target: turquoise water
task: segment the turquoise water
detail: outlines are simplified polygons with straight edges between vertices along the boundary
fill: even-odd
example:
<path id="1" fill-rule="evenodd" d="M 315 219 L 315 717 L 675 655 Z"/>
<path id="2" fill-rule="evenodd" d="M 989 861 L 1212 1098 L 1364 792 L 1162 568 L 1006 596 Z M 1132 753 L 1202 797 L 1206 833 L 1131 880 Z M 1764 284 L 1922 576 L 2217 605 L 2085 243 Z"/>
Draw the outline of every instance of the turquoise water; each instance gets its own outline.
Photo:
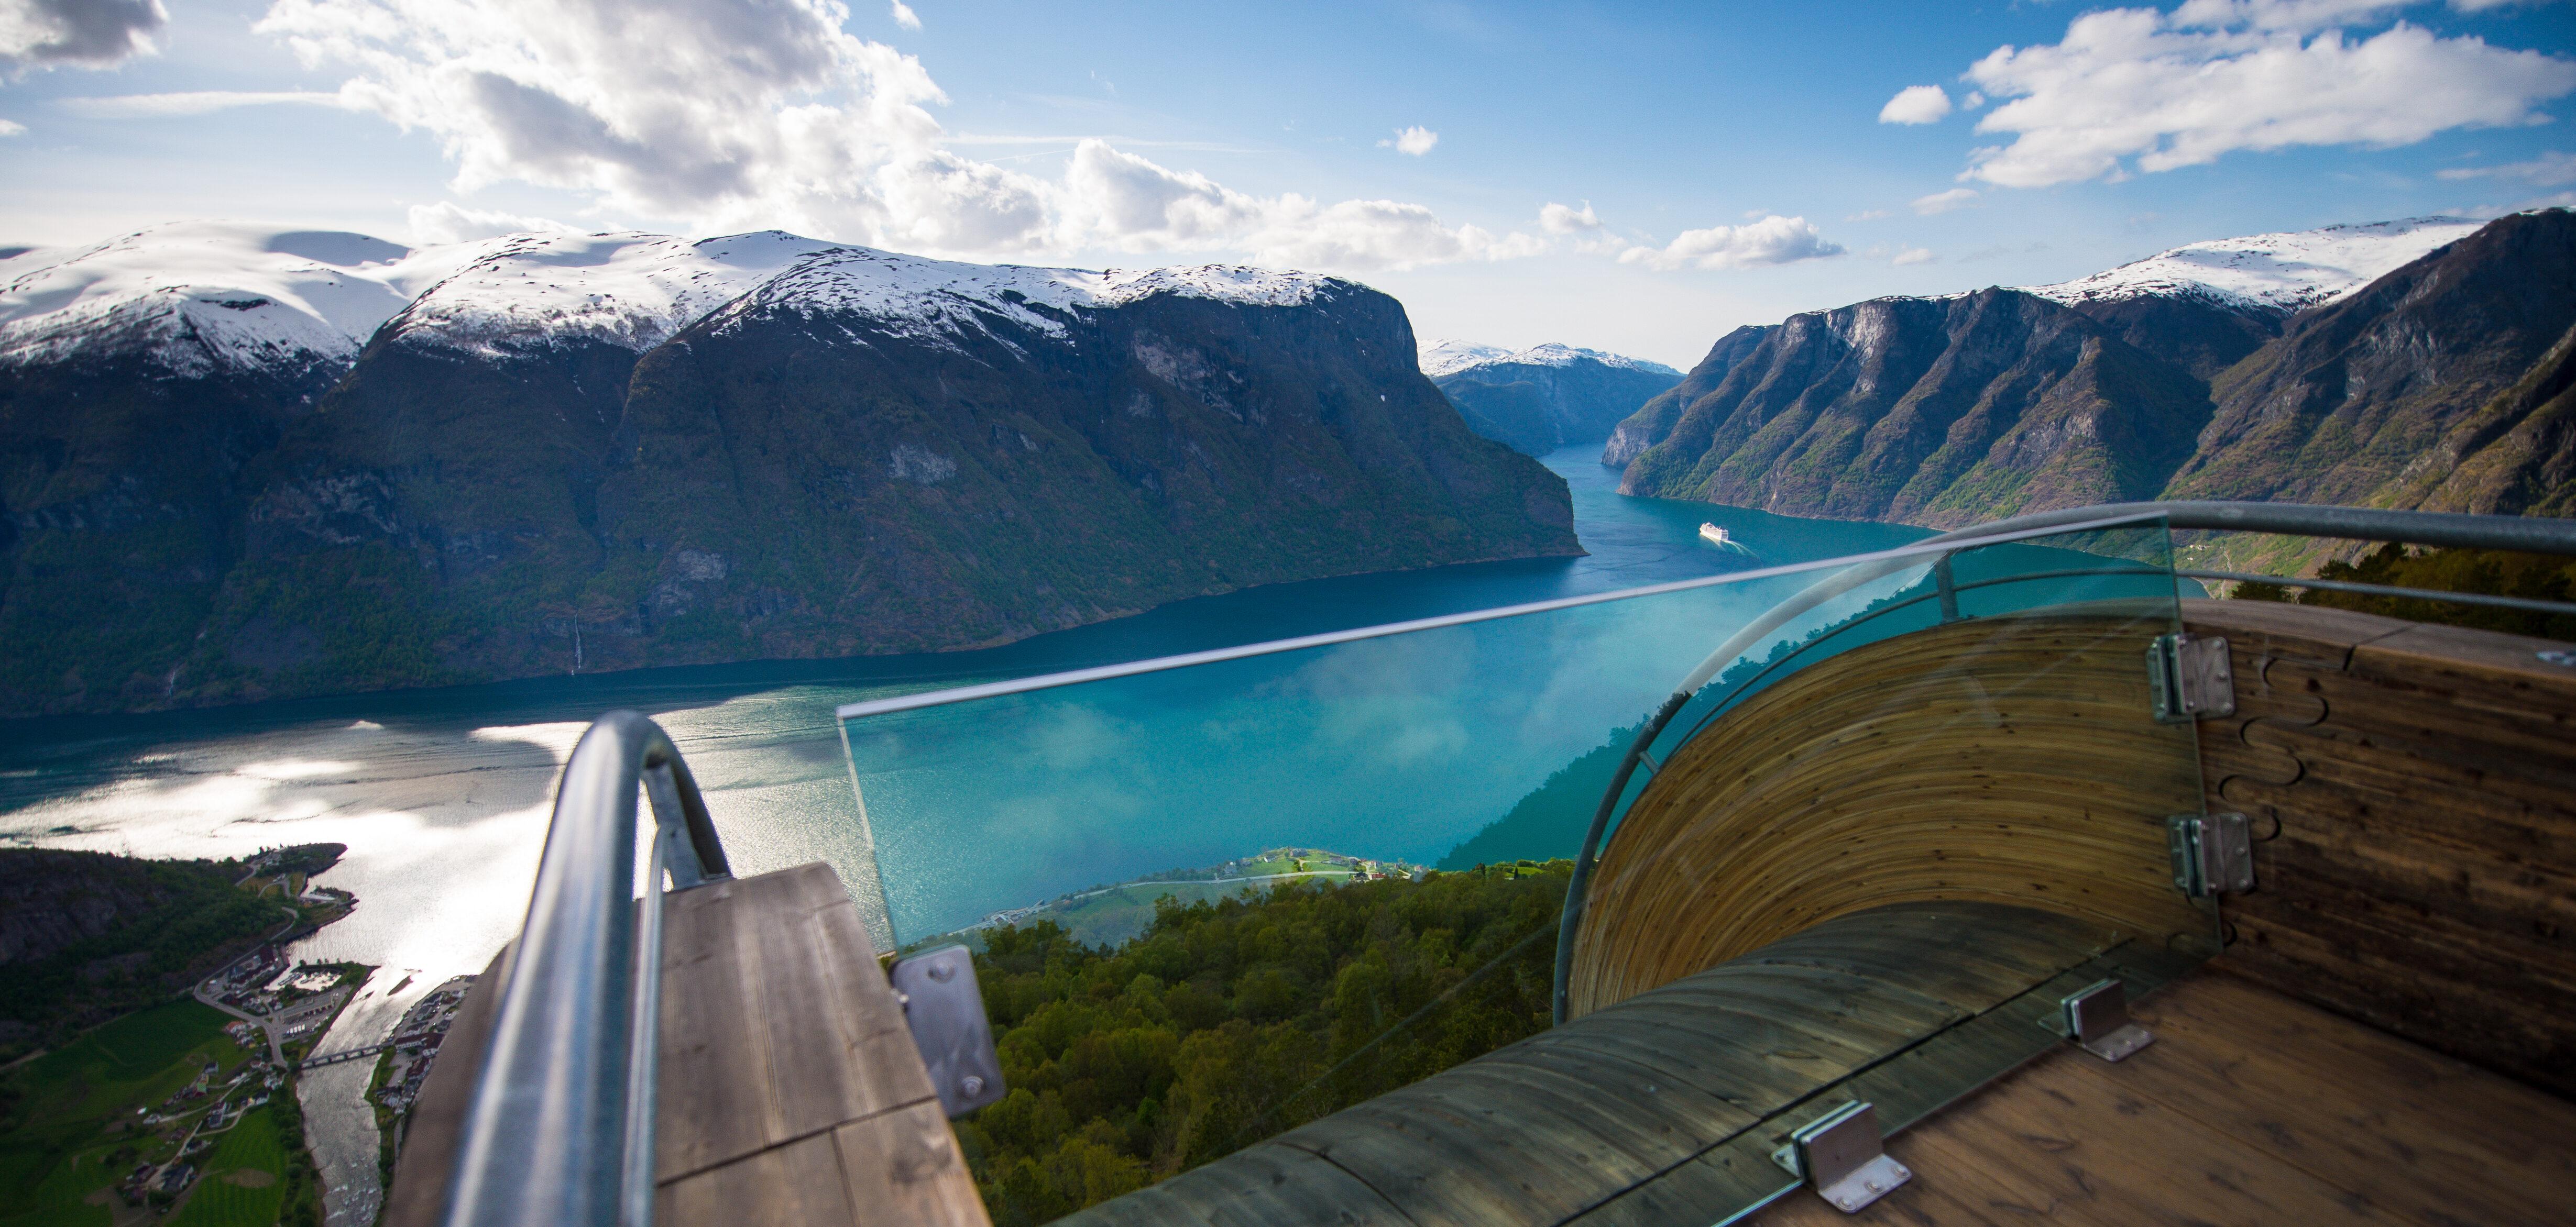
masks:
<path id="1" fill-rule="evenodd" d="M 228 856 L 275 844 L 325 840 L 350 844 L 350 855 L 322 881 L 360 894 L 359 913 L 317 936 L 306 953 L 440 973 L 476 970 L 517 926 L 559 764 L 586 721 L 605 709 L 636 707 L 669 727 L 703 783 L 737 869 L 749 873 L 824 858 L 856 886 L 874 875 L 831 711 L 856 700 L 1588 593 L 1884 548 L 1924 535 L 1900 526 L 1804 520 L 1704 504 L 1623 498 L 1589 447 L 1544 458 L 1568 480 L 1587 557 L 1474 565 L 1308 581 L 1197 599 L 988 651 L 678 668 L 136 716 L 49 719 L 0 723 L 0 839 L 156 855 Z M 1255 661 L 1020 710 L 957 708 L 917 729 L 908 786 L 881 779 L 868 796 L 899 904 L 922 926 L 962 923 L 995 909 L 1151 870 L 1212 863 L 1264 846 L 1310 843 L 1378 856 L 1430 861 L 1496 818 L 1551 772 L 1651 705 L 1727 631 L 1798 581 L 1781 580 Z M 1758 561 L 1700 542 L 1698 524 L 1715 519 L 1753 549 Z"/>

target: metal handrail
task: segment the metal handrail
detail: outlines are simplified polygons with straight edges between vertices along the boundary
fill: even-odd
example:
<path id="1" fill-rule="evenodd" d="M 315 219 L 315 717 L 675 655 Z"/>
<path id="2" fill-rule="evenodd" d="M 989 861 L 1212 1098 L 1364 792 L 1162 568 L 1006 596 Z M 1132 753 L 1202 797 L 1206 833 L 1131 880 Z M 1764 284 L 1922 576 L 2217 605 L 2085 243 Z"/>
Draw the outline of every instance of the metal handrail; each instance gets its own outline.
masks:
<path id="1" fill-rule="evenodd" d="M 638 786 L 650 797 L 656 832 L 649 844 L 643 898 L 658 905 L 665 873 L 677 890 L 731 877 L 730 866 L 696 785 L 668 734 L 639 712 L 620 710 L 601 716 L 579 740 L 564 769 L 525 924 L 505 964 L 489 1048 L 466 1112 L 442 1223 L 447 1227 L 648 1227 L 651 1218 L 662 907 L 638 906 L 635 876 Z"/>
<path id="2" fill-rule="evenodd" d="M 2150 501 L 2089 506 L 2029 514 L 1941 534 L 1913 543 L 1912 549 L 1956 543 L 1961 549 L 1994 542 L 1994 538 L 2052 527 L 2074 532 L 2102 527 L 2105 521 L 2137 522 L 2161 518 L 2170 528 L 2263 533 L 2576 556 L 2576 520 L 2541 517 L 2512 517 L 2299 504 L 2207 501 Z M 1792 596 L 1742 628 L 1693 670 L 1647 721 L 1612 777 L 1576 858 L 1561 918 L 1552 996 L 1552 1020 L 1561 1025 L 1567 1018 L 1573 952 L 1597 855 L 1618 801 L 1655 739 L 1701 687 L 1784 624 L 1835 598 L 1912 565 L 1912 559 L 1858 557 L 1854 564 Z"/>
<path id="3" fill-rule="evenodd" d="M 2275 576 L 2270 575 L 2178 568 L 2173 573 L 2180 577 L 2242 583 L 2254 583 L 2459 604 L 2477 605 L 2551 614 L 2576 615 L 2576 603 L 2571 603 L 2477 593 L 2449 592 L 2361 582 Z"/>

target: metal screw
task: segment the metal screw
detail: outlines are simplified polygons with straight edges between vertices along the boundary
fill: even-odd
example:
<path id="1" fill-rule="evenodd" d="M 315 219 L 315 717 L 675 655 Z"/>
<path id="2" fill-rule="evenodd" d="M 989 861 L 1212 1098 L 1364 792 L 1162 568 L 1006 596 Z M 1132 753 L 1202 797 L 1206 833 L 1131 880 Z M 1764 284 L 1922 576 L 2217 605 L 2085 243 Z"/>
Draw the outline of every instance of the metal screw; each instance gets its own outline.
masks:
<path id="1" fill-rule="evenodd" d="M 933 964 L 926 972 L 931 979 L 945 984 L 955 976 L 955 968 L 953 964 L 944 961 Z"/>
<path id="2" fill-rule="evenodd" d="M 984 1080 L 979 1076 L 970 1074 L 961 1079 L 960 1088 L 965 1097 L 970 1098 L 980 1095 L 985 1085 Z"/>

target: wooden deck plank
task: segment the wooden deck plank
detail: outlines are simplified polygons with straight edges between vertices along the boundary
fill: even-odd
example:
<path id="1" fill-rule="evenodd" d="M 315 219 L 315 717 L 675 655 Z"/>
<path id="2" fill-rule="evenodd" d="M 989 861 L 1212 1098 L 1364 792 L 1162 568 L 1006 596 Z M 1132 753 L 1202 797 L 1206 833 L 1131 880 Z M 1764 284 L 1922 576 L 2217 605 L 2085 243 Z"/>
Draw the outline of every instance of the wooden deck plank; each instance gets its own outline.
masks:
<path id="1" fill-rule="evenodd" d="M 1419 1225 L 1455 1224 L 1466 1227 L 1513 1221 L 1556 1221 L 1570 1216 L 1620 1185 L 1588 1174 L 1585 1166 L 1535 1140 L 1480 1118 L 1473 1105 L 1400 1092 L 1372 1100 L 1280 1136 L 1277 1143 L 1309 1151 L 1382 1191 Z"/>
<path id="2" fill-rule="evenodd" d="M 766 1071 L 783 1138 L 799 1136 L 935 1097 L 919 1059 L 892 1061 L 877 1058 L 879 1049 L 892 1048 L 911 1058 L 912 1044 L 902 1013 L 876 963 L 876 953 L 836 875 L 820 863 L 758 879 L 782 886 L 779 899 L 761 900 L 763 923 L 749 928 L 757 954 L 759 998 L 771 1065 Z"/>
<path id="3" fill-rule="evenodd" d="M 863 1221 L 935 1227 L 989 1227 L 987 1218 L 958 1145 L 935 1098 L 841 1125 L 830 1134 L 846 1184 L 848 1199 Z"/>
<path id="4" fill-rule="evenodd" d="M 2136 1015 L 2160 1037 L 2156 1059 L 2119 1069 L 2136 1093 L 2179 1110 L 2252 1147 L 2345 1188 L 2370 1190 L 2375 1200 L 2425 1227 L 2547 1222 L 2576 1206 L 2576 1157 L 2564 1140 L 2576 1136 L 2576 1107 L 2281 995 L 2221 975 L 2193 980 L 2188 990 L 2143 1002 Z"/>
<path id="5" fill-rule="evenodd" d="M 981 1225 L 985 1213 L 855 909 L 829 866 L 817 863 L 664 895 L 664 962 L 656 1130 L 657 1216 L 671 1227 L 719 1227 L 873 1221 L 890 1212 L 903 1222 Z M 464 1104 L 489 1027 L 500 978 L 489 971 L 468 998 L 423 1095 L 424 1116 L 408 1143 L 387 1213 L 396 1227 L 429 1227 L 437 1218 Z"/>
<path id="6" fill-rule="evenodd" d="M 2157 1033 L 2157 1043 L 2116 1065 L 2064 1047 L 1955 1108 L 1891 1139 L 1887 1150 L 1917 1170 L 1917 1180 L 1859 1216 L 1847 1217 L 1809 1194 L 1786 1198 L 1751 1221 L 1783 1227 L 1846 1223 L 2230 1223 L 2391 1222 L 2417 1227 L 2535 1227 L 2562 1222 L 2576 1198 L 2576 1160 L 2562 1140 L 2576 1133 L 2576 1106 L 2273 991 L 2205 971 L 2139 1003 L 2135 1015 Z"/>
<path id="7" fill-rule="evenodd" d="M 1185 1173 L 1150 1188 L 1080 1212 L 1085 1222 L 1143 1225 L 1202 1224 L 1206 1227 L 1300 1227 L 1314 1225 L 1362 1227 L 1413 1227 L 1413 1222 L 1372 1186 L 1310 1151 L 1264 1142 L 1214 1164 Z"/>
<path id="8" fill-rule="evenodd" d="M 663 986 L 659 1041 L 662 1078 L 658 1093 L 664 1102 L 688 1105 L 686 1112 L 656 1119 L 656 1172 L 672 1178 L 746 1156 L 789 1137 L 774 1118 L 768 1091 L 771 1067 L 766 1030 L 756 1019 L 756 969 L 746 966 L 735 905 L 748 899 L 742 882 L 721 882 L 667 896 L 663 933 Z"/>
<path id="9" fill-rule="evenodd" d="M 724 1224 L 728 1227 L 807 1227 L 812 1224 L 859 1222 L 841 1175 L 838 1158 L 829 1135 L 818 1135 L 784 1146 L 770 1149 L 695 1177 L 658 1187 L 654 1214 L 658 1223 Z"/>
<path id="10" fill-rule="evenodd" d="M 2244 974 L 2295 996 L 2563 1095 L 2576 1093 L 2576 926 L 2576 689 L 2576 672 L 2538 660 L 2551 642 L 2459 628 L 2397 624 L 2354 641 L 2341 659 L 2264 658 L 2260 633 L 2240 629 L 2248 602 L 2193 602 L 2184 617 L 2199 633 L 2228 634 L 2238 683 L 2236 716 L 2201 723 L 2199 736 L 2208 784 L 2219 802 L 2279 831 L 2254 847 L 2258 891 L 2228 900 L 2228 918 L 2241 939 L 2229 958 Z M 2258 615 L 2273 622 L 2327 614 L 2299 607 Z"/>

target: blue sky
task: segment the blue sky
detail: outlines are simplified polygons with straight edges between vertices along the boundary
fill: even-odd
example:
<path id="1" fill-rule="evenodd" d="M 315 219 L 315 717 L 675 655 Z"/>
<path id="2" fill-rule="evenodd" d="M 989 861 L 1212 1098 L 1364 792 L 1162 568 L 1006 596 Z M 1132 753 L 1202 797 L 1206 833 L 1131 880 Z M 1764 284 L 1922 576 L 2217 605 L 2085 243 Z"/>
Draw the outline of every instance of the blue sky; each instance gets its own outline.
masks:
<path id="1" fill-rule="evenodd" d="M 928 0 L 836 6 L 804 0 L 276 0 L 0 0 L 0 245 L 84 243 L 163 221 L 216 216 L 432 242 L 542 225 L 708 234 L 767 227 L 956 258 L 1097 266 L 1242 261 L 1342 271 L 1403 298 L 1420 333 L 1514 345 L 1560 340 L 1689 366 L 1728 328 L 1879 295 L 2061 281 L 2197 239 L 2443 212 L 2481 214 L 2576 197 L 2576 5 L 2553 3 L 2208 0 L 2120 10 L 2058 4 L 1205 4 Z"/>

